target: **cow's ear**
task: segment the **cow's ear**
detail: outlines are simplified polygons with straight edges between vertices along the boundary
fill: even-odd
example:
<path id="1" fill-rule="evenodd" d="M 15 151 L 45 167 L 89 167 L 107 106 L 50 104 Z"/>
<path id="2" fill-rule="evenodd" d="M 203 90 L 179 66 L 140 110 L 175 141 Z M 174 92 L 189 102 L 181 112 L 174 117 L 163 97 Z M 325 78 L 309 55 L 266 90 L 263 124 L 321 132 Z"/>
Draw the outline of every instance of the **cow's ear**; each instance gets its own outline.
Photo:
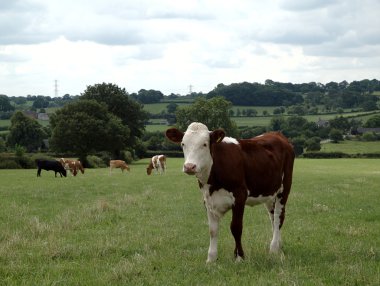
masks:
<path id="1" fill-rule="evenodd" d="M 184 133 L 176 128 L 171 128 L 166 131 L 166 137 L 171 141 L 175 143 L 179 143 L 181 142 L 184 135 Z"/>
<path id="2" fill-rule="evenodd" d="M 212 131 L 210 134 L 210 142 L 211 144 L 216 143 L 220 143 L 222 141 L 225 136 L 225 132 L 221 129 L 219 129 Z"/>

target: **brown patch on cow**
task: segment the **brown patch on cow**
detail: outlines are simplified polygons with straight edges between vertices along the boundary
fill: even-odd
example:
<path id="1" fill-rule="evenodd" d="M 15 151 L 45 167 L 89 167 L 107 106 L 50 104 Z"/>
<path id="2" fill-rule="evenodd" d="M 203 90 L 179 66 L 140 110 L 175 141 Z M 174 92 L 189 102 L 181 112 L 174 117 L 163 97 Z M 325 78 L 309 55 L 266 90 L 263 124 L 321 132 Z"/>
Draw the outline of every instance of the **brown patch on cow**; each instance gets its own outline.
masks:
<path id="1" fill-rule="evenodd" d="M 179 143 L 181 142 L 184 135 L 184 133 L 175 128 L 171 128 L 167 130 L 166 133 L 165 132 L 167 138 L 171 141 L 175 143 Z"/>

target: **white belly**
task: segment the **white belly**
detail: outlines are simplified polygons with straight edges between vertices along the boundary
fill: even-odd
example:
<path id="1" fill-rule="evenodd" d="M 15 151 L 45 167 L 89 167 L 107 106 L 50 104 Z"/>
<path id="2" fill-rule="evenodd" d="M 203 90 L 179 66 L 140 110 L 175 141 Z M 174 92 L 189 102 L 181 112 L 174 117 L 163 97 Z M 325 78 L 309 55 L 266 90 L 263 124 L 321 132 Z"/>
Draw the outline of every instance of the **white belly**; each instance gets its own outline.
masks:
<path id="1" fill-rule="evenodd" d="M 224 189 L 221 189 L 213 192 L 211 196 L 210 197 L 209 190 L 209 185 L 205 186 L 200 190 L 202 191 L 205 204 L 206 207 L 209 212 L 218 217 L 222 217 L 227 211 L 231 209 L 235 201 L 235 199 L 232 193 Z"/>

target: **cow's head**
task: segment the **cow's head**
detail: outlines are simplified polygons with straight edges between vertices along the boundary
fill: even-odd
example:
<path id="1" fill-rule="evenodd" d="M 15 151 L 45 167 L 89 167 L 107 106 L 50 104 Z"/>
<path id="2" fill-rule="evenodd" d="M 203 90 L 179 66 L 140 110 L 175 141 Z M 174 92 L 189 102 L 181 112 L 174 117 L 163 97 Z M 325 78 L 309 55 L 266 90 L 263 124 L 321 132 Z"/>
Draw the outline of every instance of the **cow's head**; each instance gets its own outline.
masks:
<path id="1" fill-rule="evenodd" d="M 147 175 L 151 175 L 153 169 L 153 165 L 151 161 L 147 168 Z"/>
<path id="2" fill-rule="evenodd" d="M 195 122 L 188 126 L 188 130 L 184 133 L 175 128 L 167 129 L 166 134 L 167 138 L 173 142 L 180 143 L 184 153 L 185 162 L 183 166 L 183 170 L 186 174 L 195 175 L 200 179 L 207 179 L 209 175 L 213 161 L 211 156 L 210 147 L 212 144 L 221 142 L 225 135 L 224 131 L 219 129 L 211 132 L 208 129 L 204 124 Z"/>

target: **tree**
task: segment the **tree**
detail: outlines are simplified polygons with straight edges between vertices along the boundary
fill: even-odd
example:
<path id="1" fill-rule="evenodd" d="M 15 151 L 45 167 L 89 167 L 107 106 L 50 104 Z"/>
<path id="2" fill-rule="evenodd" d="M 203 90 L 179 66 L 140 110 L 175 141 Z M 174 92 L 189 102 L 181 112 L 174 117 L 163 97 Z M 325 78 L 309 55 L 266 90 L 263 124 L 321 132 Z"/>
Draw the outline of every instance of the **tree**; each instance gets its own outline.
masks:
<path id="1" fill-rule="evenodd" d="M 368 100 L 364 102 L 363 102 L 361 106 L 362 107 L 364 111 L 370 111 L 377 110 L 378 108 L 376 102 L 377 101 L 372 100 Z"/>
<path id="2" fill-rule="evenodd" d="M 288 109 L 288 114 L 293 114 L 301 116 L 306 114 L 306 111 L 304 106 L 302 105 L 297 105 L 293 106 L 290 106 Z"/>
<path id="3" fill-rule="evenodd" d="M 13 147 L 17 144 L 23 147 L 25 147 L 28 152 L 35 151 L 41 146 L 42 140 L 46 135 L 41 125 L 34 119 L 28 117 L 24 115 L 21 111 L 17 111 L 11 118 L 11 122 L 10 131 L 7 140 L 9 146 Z"/>
<path id="4" fill-rule="evenodd" d="M 380 115 L 376 115 L 371 117 L 365 122 L 364 127 L 369 128 L 375 128 L 380 127 Z"/>
<path id="5" fill-rule="evenodd" d="M 281 106 L 281 107 L 276 108 L 273 110 L 273 114 L 276 115 L 282 114 L 285 113 L 285 108 Z"/>
<path id="6" fill-rule="evenodd" d="M 334 143 L 338 143 L 339 141 L 343 141 L 343 136 L 342 131 L 341 131 L 337 129 L 333 128 L 333 130 L 332 128 L 329 134 L 329 137 L 332 141 Z"/>
<path id="7" fill-rule="evenodd" d="M 305 139 L 301 137 L 296 137 L 291 139 L 291 142 L 293 146 L 294 151 L 297 157 L 303 154 L 304 150 Z"/>
<path id="8" fill-rule="evenodd" d="M 140 102 L 144 104 L 156 103 L 160 102 L 163 98 L 164 97 L 161 91 L 141 89 L 138 93 L 136 96 L 136 94 L 132 94 L 133 97 Z"/>
<path id="9" fill-rule="evenodd" d="M 121 119 L 123 124 L 129 128 L 130 134 L 127 144 L 131 147 L 135 147 L 139 138 L 141 138 L 145 128 L 145 122 L 148 118 L 148 113 L 144 111 L 142 105 L 131 98 L 129 96 L 125 89 L 121 88 L 114 84 L 109 84 L 104 83 L 86 87 L 87 88 L 81 97 L 81 100 L 95 100 L 100 103 L 105 103 L 109 112 L 110 112 Z"/>
<path id="10" fill-rule="evenodd" d="M 340 116 L 341 117 L 335 117 L 335 118 L 330 120 L 329 123 L 329 125 L 333 128 L 340 130 L 341 130 L 344 132 L 345 132 L 349 131 L 350 127 L 350 124 L 348 119 L 344 117 Z"/>
<path id="11" fill-rule="evenodd" d="M 0 93 L 0 112 L 14 111 L 12 110 L 16 109 L 11 105 L 9 98 L 5 95 L 1 95 Z"/>
<path id="12" fill-rule="evenodd" d="M 37 108 L 35 109 L 42 108 L 47 108 L 49 106 L 49 102 L 48 99 L 47 99 L 43 96 L 37 96 L 36 100 L 33 103 L 32 107 Z"/>
<path id="13" fill-rule="evenodd" d="M 176 109 L 178 108 L 178 104 L 177 104 L 173 102 L 169 103 L 166 107 L 168 113 L 175 113 Z"/>
<path id="14" fill-rule="evenodd" d="M 313 137 L 307 140 L 306 139 L 305 146 L 307 151 L 317 151 L 321 150 L 321 146 L 320 141 L 322 140 L 318 137 Z"/>
<path id="15" fill-rule="evenodd" d="M 52 149 L 57 152 L 75 152 L 86 164 L 86 155 L 92 152 L 101 151 L 108 151 L 114 154 L 119 154 L 120 150 L 124 149 L 126 145 L 125 143 L 130 135 L 130 131 L 127 126 L 122 124 L 122 120 L 108 111 L 106 105 L 99 103 L 94 100 L 79 100 L 79 101 L 67 104 L 61 109 L 52 114 L 50 118 L 50 122 L 52 130 L 52 136 L 50 140 L 50 144 Z"/>
<path id="16" fill-rule="evenodd" d="M 232 104 L 221 97 L 216 97 L 206 100 L 205 98 L 199 97 L 194 102 L 191 106 L 183 107 L 178 108 L 176 112 L 177 124 L 179 129 L 186 130 L 188 125 L 193 122 L 200 122 L 204 124 L 211 130 L 219 128 L 223 128 L 228 136 L 236 137 L 238 136 L 238 132 L 236 124 L 230 119 L 229 114 L 229 110 Z"/>
<path id="17" fill-rule="evenodd" d="M 280 131 L 285 129 L 287 125 L 286 121 L 283 116 L 279 116 L 277 117 L 273 117 L 270 122 L 269 129 L 273 131 Z"/>

